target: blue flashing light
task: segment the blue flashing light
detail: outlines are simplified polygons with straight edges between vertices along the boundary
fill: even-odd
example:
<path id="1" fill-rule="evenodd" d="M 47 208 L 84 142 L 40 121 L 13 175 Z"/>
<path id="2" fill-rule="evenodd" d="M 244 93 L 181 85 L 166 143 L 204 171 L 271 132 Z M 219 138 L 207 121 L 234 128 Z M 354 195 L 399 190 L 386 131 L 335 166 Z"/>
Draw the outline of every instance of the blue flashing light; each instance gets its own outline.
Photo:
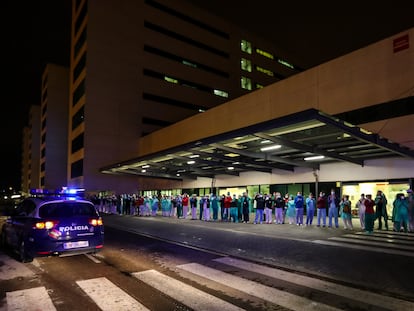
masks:
<path id="1" fill-rule="evenodd" d="M 62 187 L 62 189 L 51 190 L 45 189 L 32 189 L 30 190 L 30 194 L 34 196 L 51 196 L 64 197 L 68 197 L 66 198 L 72 197 L 76 200 L 76 197 L 82 197 L 84 193 L 85 190 L 80 188 L 74 188 Z"/>

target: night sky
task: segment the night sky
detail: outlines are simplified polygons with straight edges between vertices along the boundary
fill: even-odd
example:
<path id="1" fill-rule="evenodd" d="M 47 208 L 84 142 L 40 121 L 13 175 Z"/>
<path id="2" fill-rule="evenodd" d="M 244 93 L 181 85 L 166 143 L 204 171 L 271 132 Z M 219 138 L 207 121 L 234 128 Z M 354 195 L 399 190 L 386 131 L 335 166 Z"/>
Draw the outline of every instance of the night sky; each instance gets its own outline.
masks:
<path id="1" fill-rule="evenodd" d="M 354 0 L 342 1 L 297 1 L 257 0 L 253 1 L 219 0 L 187 0 L 237 25 L 243 25 L 254 33 L 273 41 L 286 53 L 291 55 L 290 60 L 304 68 L 309 68 L 390 36 L 414 26 L 414 1 L 358 1 Z M 2 102 L 3 111 L 0 124 L 4 142 L 1 153 L 0 182 L 0 190 L 11 186 L 15 189 L 20 189 L 21 140 L 23 127 L 27 122 L 28 110 L 31 104 L 40 105 L 40 84 L 43 67 L 48 62 L 64 65 L 69 64 L 70 26 L 70 15 L 71 7 L 70 0 L 35 0 L 29 1 L 7 0 L 6 7 L 2 12 L 3 28 L 3 68 L 5 68 Z"/>

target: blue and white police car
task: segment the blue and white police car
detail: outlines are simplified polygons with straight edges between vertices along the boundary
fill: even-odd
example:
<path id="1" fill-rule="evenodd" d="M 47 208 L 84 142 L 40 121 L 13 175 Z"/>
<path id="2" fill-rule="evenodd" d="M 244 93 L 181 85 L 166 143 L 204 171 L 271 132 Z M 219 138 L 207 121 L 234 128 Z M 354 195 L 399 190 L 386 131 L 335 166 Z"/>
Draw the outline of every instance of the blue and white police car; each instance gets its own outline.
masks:
<path id="1" fill-rule="evenodd" d="M 44 191 L 36 192 L 16 205 L 12 212 L 7 217 L 1 229 L 1 243 L 4 248 L 15 250 L 22 262 L 30 262 L 35 257 L 56 255 L 61 256 L 91 253 L 95 253 L 102 249 L 104 242 L 104 227 L 102 219 L 92 202 L 79 197 L 72 192 L 66 190 L 55 193 L 48 193 Z"/>

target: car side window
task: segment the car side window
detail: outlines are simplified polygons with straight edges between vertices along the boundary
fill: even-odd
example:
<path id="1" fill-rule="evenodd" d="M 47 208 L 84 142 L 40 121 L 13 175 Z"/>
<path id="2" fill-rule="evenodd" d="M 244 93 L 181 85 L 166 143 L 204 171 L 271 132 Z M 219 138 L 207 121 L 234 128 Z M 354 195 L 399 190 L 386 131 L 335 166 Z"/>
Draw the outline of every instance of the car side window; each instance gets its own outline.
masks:
<path id="1" fill-rule="evenodd" d="M 36 207 L 35 203 L 29 200 L 26 200 L 21 203 L 19 213 L 20 216 L 34 216 L 34 214 Z"/>

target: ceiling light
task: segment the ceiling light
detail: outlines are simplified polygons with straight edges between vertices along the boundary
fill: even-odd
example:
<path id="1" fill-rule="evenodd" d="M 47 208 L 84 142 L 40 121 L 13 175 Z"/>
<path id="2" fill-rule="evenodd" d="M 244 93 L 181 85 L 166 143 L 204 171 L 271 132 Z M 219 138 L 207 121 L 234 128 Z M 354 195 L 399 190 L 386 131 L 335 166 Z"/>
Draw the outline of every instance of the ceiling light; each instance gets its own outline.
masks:
<path id="1" fill-rule="evenodd" d="M 322 159 L 325 157 L 323 155 L 319 155 L 317 156 L 305 157 L 304 160 L 307 161 Z"/>
<path id="2" fill-rule="evenodd" d="M 266 144 L 272 142 L 269 140 L 265 140 L 261 141 L 261 144 Z"/>
<path id="3" fill-rule="evenodd" d="M 145 169 L 150 167 L 150 165 L 143 165 L 142 168 Z"/>
<path id="4" fill-rule="evenodd" d="M 273 146 L 264 147 L 259 150 L 263 151 L 268 151 L 277 149 L 281 148 L 281 145 L 271 145 Z"/>
<path id="5" fill-rule="evenodd" d="M 196 154 L 192 154 L 194 155 L 189 156 L 189 158 L 197 158 L 201 155 Z"/>
<path id="6" fill-rule="evenodd" d="M 230 166 L 229 168 L 228 166 L 228 170 L 234 170 L 234 167 Z"/>
<path id="7" fill-rule="evenodd" d="M 190 165 L 195 163 L 195 161 L 191 160 L 192 161 L 187 161 L 187 165 L 188 163 Z"/>
<path id="8" fill-rule="evenodd" d="M 180 176 L 179 172 L 178 174 L 177 172 L 176 176 Z"/>
<path id="9" fill-rule="evenodd" d="M 224 155 L 227 157 L 237 157 L 241 155 L 234 153 L 233 153 L 228 153 Z"/>
<path id="10" fill-rule="evenodd" d="M 145 173 L 146 171 L 147 170 L 143 169 L 142 168 L 141 173 Z"/>

